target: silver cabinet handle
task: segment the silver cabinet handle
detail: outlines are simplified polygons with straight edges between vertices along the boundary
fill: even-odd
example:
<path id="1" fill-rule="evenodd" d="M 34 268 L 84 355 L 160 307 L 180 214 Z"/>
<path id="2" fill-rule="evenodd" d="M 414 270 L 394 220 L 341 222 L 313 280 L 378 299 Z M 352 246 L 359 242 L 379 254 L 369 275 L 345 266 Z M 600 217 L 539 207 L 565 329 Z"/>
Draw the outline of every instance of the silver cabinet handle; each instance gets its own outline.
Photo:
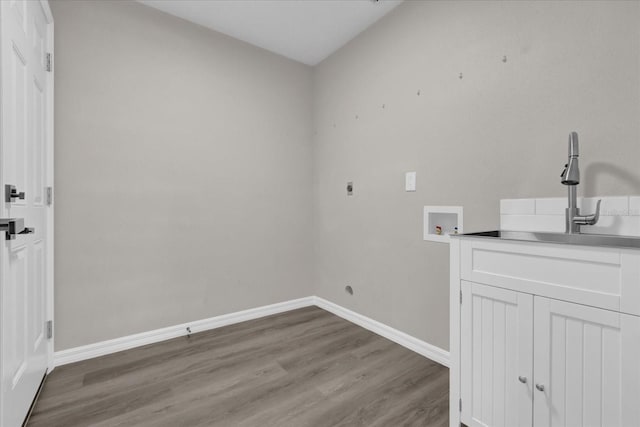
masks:
<path id="1" fill-rule="evenodd" d="M 523 376 L 519 376 L 518 379 L 521 383 L 526 384 L 527 382 L 527 378 Z"/>
<path id="2" fill-rule="evenodd" d="M 545 388 L 544 385 L 540 384 L 536 384 L 535 388 L 542 392 L 546 389 Z"/>

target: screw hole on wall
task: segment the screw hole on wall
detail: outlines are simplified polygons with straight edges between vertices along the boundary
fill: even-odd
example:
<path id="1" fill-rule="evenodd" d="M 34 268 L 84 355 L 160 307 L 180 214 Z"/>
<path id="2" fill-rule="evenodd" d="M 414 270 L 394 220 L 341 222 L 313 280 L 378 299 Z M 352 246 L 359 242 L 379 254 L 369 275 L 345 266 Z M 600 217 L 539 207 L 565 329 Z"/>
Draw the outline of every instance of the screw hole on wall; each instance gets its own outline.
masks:
<path id="1" fill-rule="evenodd" d="M 354 293 L 353 289 L 350 285 L 346 285 L 348 286 L 345 286 L 345 292 L 350 295 L 353 295 Z"/>

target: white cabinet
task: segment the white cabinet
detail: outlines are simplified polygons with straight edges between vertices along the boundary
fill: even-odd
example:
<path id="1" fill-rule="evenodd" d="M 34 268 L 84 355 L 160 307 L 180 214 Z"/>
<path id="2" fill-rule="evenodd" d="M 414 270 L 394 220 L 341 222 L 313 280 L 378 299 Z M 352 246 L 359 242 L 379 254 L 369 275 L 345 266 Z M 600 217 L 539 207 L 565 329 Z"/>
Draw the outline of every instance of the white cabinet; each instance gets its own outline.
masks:
<path id="1" fill-rule="evenodd" d="M 640 426 L 640 316 L 623 312 L 626 306 L 635 311 L 639 301 L 626 301 L 640 286 L 639 262 L 640 251 L 573 247 L 564 245 L 528 244 L 489 242 L 462 237 L 452 240 L 451 285 L 451 396 L 450 424 L 457 427 L 461 422 L 469 426 Z"/>
<path id="2" fill-rule="evenodd" d="M 640 403 L 640 377 L 637 370 L 640 365 L 640 317 L 536 296 L 534 302 L 534 382 L 544 390 L 534 389 L 534 426 L 640 426 L 637 408 Z"/>
<path id="3" fill-rule="evenodd" d="M 531 380 L 533 372 L 533 296 L 509 290 L 462 281 L 463 303 L 461 328 L 464 339 L 461 343 L 461 378 L 465 378 L 461 391 L 463 403 L 462 418 L 467 426 L 531 426 L 532 414 L 532 403 Z"/>

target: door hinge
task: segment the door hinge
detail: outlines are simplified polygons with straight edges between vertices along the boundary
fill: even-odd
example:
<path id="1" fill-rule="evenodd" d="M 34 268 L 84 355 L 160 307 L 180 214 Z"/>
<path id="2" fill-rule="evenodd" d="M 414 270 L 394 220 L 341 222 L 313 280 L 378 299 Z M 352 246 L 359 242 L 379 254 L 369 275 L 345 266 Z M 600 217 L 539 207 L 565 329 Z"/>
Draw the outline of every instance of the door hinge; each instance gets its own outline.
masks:
<path id="1" fill-rule="evenodd" d="M 463 293 L 461 289 L 460 291 L 460 304 L 462 304 L 463 298 Z"/>
<path id="2" fill-rule="evenodd" d="M 46 187 L 46 204 L 50 206 L 52 205 L 53 199 L 53 188 L 49 186 L 50 187 Z"/>
<path id="3" fill-rule="evenodd" d="M 460 397 L 459 402 L 459 411 L 462 412 L 462 400 Z"/>
<path id="4" fill-rule="evenodd" d="M 53 336 L 53 322 L 54 321 L 50 320 L 46 322 L 46 325 L 47 339 L 51 339 Z"/>
<path id="5" fill-rule="evenodd" d="M 50 53 L 46 53 L 45 58 L 45 69 L 47 72 L 51 72 L 52 70 L 52 54 Z"/>

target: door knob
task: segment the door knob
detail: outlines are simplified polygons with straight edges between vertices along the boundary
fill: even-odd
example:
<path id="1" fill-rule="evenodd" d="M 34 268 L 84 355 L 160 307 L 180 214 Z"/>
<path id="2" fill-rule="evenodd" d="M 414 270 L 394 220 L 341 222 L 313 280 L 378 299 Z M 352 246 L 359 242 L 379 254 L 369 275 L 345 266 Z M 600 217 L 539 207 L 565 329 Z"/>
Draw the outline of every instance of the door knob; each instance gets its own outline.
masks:
<path id="1" fill-rule="evenodd" d="M 22 234 L 25 230 L 24 223 L 24 219 L 20 218 L 10 218 L 6 219 L 0 219 L 0 231 L 5 231 L 6 240 L 13 240 L 17 234 Z"/>
<path id="2" fill-rule="evenodd" d="M 24 200 L 25 198 L 25 193 L 23 192 L 18 192 L 17 188 L 15 186 L 7 184 L 6 186 L 5 184 L 5 202 L 10 203 L 14 201 L 14 199 L 19 199 Z"/>
<path id="3" fill-rule="evenodd" d="M 527 382 L 527 378 L 523 376 L 519 376 L 518 379 L 521 383 L 526 384 Z"/>
<path id="4" fill-rule="evenodd" d="M 535 388 L 542 392 L 546 389 L 545 388 L 544 385 L 540 384 L 536 384 Z"/>

